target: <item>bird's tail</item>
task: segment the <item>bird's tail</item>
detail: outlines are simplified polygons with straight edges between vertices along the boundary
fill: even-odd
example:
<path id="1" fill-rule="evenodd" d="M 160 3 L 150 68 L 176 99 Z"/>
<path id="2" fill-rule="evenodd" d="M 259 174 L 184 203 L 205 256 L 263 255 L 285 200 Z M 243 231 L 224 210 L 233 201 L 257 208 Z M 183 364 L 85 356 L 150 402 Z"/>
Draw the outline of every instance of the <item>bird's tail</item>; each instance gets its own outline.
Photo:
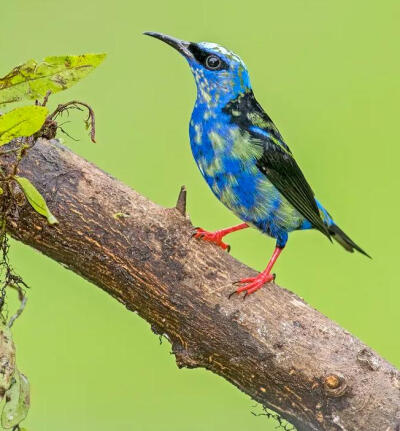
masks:
<path id="1" fill-rule="evenodd" d="M 320 212 L 320 215 L 325 225 L 327 226 L 330 236 L 334 239 L 348 251 L 352 253 L 356 250 L 362 254 L 370 258 L 372 258 L 352 240 L 335 224 L 331 216 L 326 209 L 322 206 L 317 199 L 316 202 Z"/>
<path id="2" fill-rule="evenodd" d="M 330 235 L 334 238 L 334 239 L 348 251 L 353 253 L 355 249 L 356 250 L 362 254 L 370 258 L 372 257 L 368 255 L 368 254 L 349 238 L 338 226 L 333 223 L 328 227 Z"/>

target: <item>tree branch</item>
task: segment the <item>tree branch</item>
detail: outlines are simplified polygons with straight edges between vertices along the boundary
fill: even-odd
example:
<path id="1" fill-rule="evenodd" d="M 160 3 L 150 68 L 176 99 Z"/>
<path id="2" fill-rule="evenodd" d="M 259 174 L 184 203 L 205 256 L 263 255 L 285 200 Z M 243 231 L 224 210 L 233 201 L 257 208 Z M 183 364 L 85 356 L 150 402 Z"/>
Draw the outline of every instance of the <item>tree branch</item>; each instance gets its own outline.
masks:
<path id="1" fill-rule="evenodd" d="M 244 301 L 237 297 L 227 300 L 234 280 L 255 275 L 253 271 L 213 245 L 191 239 L 193 227 L 185 215 L 185 190 L 181 192 L 176 209 L 161 208 L 57 143 L 41 139 L 20 163 L 19 175 L 28 177 L 44 196 L 60 224 L 51 227 L 25 203 L 11 212 L 7 222 L 8 230 L 13 237 L 39 250 L 97 285 L 148 321 L 156 333 L 168 335 L 179 367 L 204 367 L 222 376 L 257 401 L 278 412 L 296 426 L 298 430 L 361 431 L 400 431 L 400 372 L 356 338 L 311 307 L 293 293 L 271 284 Z M 0 164 L 5 171 L 10 170 L 13 154 L 3 156 Z"/>

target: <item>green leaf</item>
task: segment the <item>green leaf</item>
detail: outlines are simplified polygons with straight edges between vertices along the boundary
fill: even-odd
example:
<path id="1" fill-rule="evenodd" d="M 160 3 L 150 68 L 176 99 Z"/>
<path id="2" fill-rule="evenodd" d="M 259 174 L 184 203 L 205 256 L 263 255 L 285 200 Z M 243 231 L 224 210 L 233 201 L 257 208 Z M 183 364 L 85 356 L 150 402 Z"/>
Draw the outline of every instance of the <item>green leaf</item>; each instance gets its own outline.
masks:
<path id="1" fill-rule="evenodd" d="M 31 60 L 21 65 L 16 67 L 4 77 L 0 79 L 0 105 L 19 101 L 26 98 L 31 99 L 35 99 L 45 96 L 48 90 L 54 93 L 67 89 L 86 76 L 104 60 L 106 54 L 87 54 L 76 56 L 53 56 L 45 58 L 42 62 L 38 62 Z"/>
<path id="2" fill-rule="evenodd" d="M 40 130 L 45 121 L 48 114 L 48 109 L 41 106 L 25 106 L 23 107 L 17 108 L 5 114 L 0 116 L 0 146 L 5 144 L 15 138 L 30 136 Z"/>
<path id="3" fill-rule="evenodd" d="M 27 178 L 18 176 L 14 176 L 14 178 L 22 188 L 26 197 L 28 201 L 35 211 L 47 218 L 49 224 L 54 224 L 59 222 L 53 215 L 48 208 L 45 200 L 38 190 L 35 187 Z"/>
<path id="4" fill-rule="evenodd" d="M 6 402 L 1 417 L 1 426 L 6 429 L 14 428 L 26 418 L 30 405 L 30 385 L 28 379 L 17 369 L 14 376 L 14 381 L 10 388 L 6 394 Z"/>

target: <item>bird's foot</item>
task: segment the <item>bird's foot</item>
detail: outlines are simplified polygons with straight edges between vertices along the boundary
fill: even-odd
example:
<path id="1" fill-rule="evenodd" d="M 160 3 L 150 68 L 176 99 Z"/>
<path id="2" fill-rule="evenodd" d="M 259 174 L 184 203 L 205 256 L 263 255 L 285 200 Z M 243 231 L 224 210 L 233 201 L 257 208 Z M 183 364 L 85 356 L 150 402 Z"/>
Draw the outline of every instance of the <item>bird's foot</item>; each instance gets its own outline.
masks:
<path id="1" fill-rule="evenodd" d="M 222 241 L 223 235 L 224 237 L 224 232 L 220 231 L 210 232 L 198 227 L 196 227 L 194 232 L 192 236 L 197 239 L 200 239 L 206 241 L 211 242 L 222 248 L 224 250 L 230 251 L 230 246 Z"/>
<path id="2" fill-rule="evenodd" d="M 255 277 L 245 278 L 233 283 L 235 285 L 239 284 L 240 286 L 233 292 L 229 295 L 229 299 L 233 294 L 239 294 L 245 291 L 244 299 L 249 295 L 255 292 L 261 288 L 265 284 L 275 280 L 277 274 L 271 274 L 262 272 Z"/>

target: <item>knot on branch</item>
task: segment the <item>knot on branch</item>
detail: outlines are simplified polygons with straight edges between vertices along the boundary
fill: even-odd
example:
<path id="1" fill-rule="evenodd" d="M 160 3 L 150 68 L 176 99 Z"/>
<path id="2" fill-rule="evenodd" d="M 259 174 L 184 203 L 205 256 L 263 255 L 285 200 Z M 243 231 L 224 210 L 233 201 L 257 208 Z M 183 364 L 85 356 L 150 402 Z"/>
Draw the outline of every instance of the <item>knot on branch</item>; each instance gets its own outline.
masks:
<path id="1" fill-rule="evenodd" d="M 364 348 L 364 349 L 360 350 L 360 351 L 357 356 L 357 360 L 360 364 L 369 369 L 372 371 L 375 371 L 379 369 L 379 360 L 370 350 Z"/>
<path id="2" fill-rule="evenodd" d="M 202 365 L 193 353 L 189 351 L 187 347 L 182 346 L 180 343 L 174 342 L 172 345 L 172 352 L 175 356 L 176 361 L 178 368 L 196 368 Z"/>
<path id="3" fill-rule="evenodd" d="M 348 391 L 348 386 L 344 376 L 339 373 L 330 373 L 323 378 L 323 386 L 325 394 L 329 397 L 333 398 L 337 398 L 343 396 Z"/>

